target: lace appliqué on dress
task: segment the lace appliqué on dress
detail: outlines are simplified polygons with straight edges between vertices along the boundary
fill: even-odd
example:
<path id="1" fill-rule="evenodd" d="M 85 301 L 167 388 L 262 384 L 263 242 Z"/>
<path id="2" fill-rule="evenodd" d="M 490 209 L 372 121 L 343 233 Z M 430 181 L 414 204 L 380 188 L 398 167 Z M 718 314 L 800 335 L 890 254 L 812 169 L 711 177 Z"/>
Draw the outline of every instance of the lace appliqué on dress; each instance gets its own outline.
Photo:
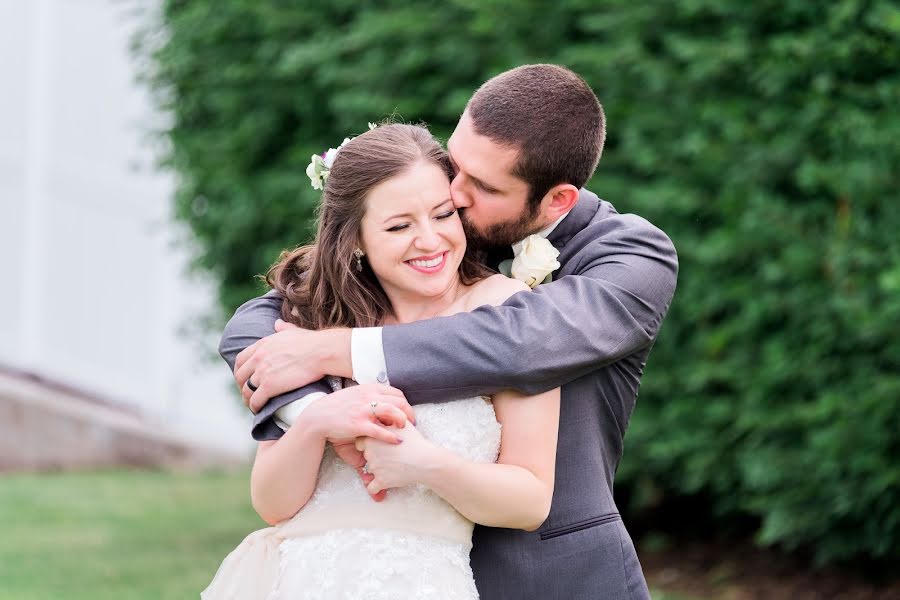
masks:
<path id="1" fill-rule="evenodd" d="M 281 561 L 278 586 L 268 600 L 476 600 L 478 596 L 470 566 L 468 552 L 459 545 L 429 537 L 382 530 L 350 529 L 331 531 L 315 537 L 288 540 L 281 545 Z"/>
<path id="2" fill-rule="evenodd" d="M 327 522 L 337 513 L 336 523 L 346 522 L 346 515 L 353 514 L 352 528 L 326 530 L 315 534 L 286 540 L 279 545 L 281 559 L 277 585 L 268 600 L 416 600 L 420 599 L 475 600 L 478 596 L 469 562 L 469 544 L 457 540 L 470 540 L 473 525 L 434 492 L 421 485 L 390 490 L 385 502 L 377 504 L 370 499 L 359 477 L 327 447 L 313 497 L 294 519 L 307 521 L 314 530 L 316 523 Z M 425 438 L 472 461 L 494 463 L 499 453 L 500 431 L 491 402 L 478 398 L 415 407 L 417 426 Z M 445 536 L 427 535 L 416 529 L 416 516 L 427 515 L 428 524 L 439 524 L 435 529 L 454 534 Z M 395 528 L 384 527 L 385 515 L 393 515 Z M 343 382 L 331 377 L 332 388 L 340 389 Z M 372 522 L 372 528 L 358 525 Z"/>

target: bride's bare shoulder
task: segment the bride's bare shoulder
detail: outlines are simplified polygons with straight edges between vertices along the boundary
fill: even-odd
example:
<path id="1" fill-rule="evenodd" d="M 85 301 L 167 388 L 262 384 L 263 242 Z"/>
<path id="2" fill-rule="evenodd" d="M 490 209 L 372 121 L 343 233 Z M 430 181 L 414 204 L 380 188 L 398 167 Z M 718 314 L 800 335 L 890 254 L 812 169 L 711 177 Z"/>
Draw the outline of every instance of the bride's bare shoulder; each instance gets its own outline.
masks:
<path id="1" fill-rule="evenodd" d="M 509 297 L 518 292 L 527 291 L 530 289 L 527 285 L 518 280 L 507 277 L 501 274 L 495 274 L 480 281 L 475 284 L 468 295 L 468 310 L 472 310 L 478 306 L 489 305 L 497 306 L 503 304 Z"/>

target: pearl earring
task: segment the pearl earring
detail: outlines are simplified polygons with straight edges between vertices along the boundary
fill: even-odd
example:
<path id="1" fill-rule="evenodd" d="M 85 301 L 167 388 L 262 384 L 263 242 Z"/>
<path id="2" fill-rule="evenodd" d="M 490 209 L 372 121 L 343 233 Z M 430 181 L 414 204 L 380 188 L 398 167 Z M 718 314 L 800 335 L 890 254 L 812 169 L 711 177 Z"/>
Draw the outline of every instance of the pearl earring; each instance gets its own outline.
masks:
<path id="1" fill-rule="evenodd" d="M 356 270 L 360 273 L 362 270 L 362 262 L 361 260 L 364 255 L 363 251 L 359 248 L 357 248 L 353 251 L 353 255 L 356 259 Z"/>

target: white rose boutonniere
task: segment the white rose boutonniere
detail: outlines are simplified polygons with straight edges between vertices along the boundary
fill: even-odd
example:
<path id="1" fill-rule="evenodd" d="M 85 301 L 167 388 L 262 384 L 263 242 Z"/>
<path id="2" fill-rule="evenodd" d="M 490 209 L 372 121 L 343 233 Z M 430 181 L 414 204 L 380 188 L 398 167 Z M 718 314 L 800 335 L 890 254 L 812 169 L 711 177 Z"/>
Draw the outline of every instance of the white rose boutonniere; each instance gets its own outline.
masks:
<path id="1" fill-rule="evenodd" d="M 534 234 L 514 246 L 515 256 L 510 265 L 510 273 L 512 277 L 523 282 L 531 288 L 535 288 L 540 284 L 552 280 L 552 272 L 561 267 L 557 259 L 560 253 L 546 238 Z"/>

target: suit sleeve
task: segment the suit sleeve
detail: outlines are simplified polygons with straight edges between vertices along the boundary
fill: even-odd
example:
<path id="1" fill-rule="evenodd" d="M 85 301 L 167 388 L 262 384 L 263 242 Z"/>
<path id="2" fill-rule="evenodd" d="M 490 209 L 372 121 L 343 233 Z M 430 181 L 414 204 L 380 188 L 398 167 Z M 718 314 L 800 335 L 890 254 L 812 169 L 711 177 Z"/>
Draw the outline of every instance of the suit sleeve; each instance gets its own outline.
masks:
<path id="1" fill-rule="evenodd" d="M 410 403 L 434 402 L 491 394 L 504 389 L 514 389 L 531 396 L 562 385 L 652 344 L 673 297 L 679 264 L 673 244 L 663 232 L 641 218 L 626 214 L 592 224 L 572 239 L 563 250 L 565 262 L 557 280 L 514 295 L 500 306 L 479 308 L 469 313 L 384 328 L 383 341 L 390 384 L 403 390 Z"/>
<path id="2" fill-rule="evenodd" d="M 272 291 L 265 295 L 251 300 L 239 307 L 225 327 L 219 346 L 219 353 L 233 372 L 237 356 L 243 350 L 265 336 L 273 334 L 275 321 L 280 318 L 281 298 L 276 292 Z M 275 422 L 274 414 L 278 409 L 294 401 L 316 392 L 331 393 L 333 389 L 323 380 L 272 398 L 255 416 L 251 432 L 253 438 L 259 441 L 278 439 L 285 433 Z"/>

